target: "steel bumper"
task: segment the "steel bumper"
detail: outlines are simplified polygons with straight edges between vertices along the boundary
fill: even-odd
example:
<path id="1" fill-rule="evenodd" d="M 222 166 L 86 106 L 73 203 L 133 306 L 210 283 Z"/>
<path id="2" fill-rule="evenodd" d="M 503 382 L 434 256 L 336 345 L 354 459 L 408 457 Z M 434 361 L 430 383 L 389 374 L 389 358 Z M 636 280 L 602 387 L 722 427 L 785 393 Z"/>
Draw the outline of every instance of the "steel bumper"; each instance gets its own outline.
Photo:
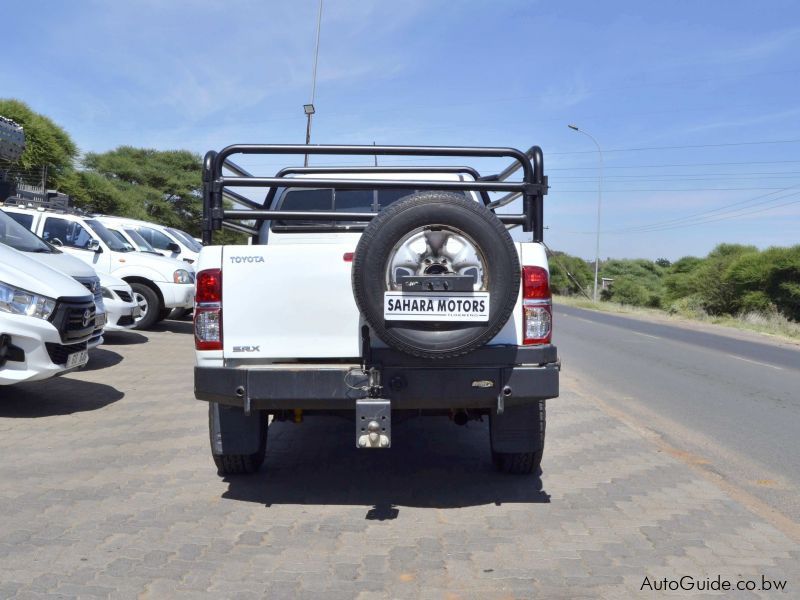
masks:
<path id="1" fill-rule="evenodd" d="M 558 396 L 560 363 L 554 345 L 533 347 L 500 346 L 482 348 L 464 357 L 440 362 L 413 358 L 388 349 L 373 349 L 372 361 L 380 370 L 384 397 L 391 400 L 393 409 L 428 409 L 491 408 L 497 406 L 498 398 L 503 393 L 505 406 L 519 406 Z M 356 399 L 365 398 L 366 379 L 358 372 L 358 365 L 316 365 L 304 363 L 272 365 L 257 367 L 195 367 L 195 398 L 202 400 L 243 407 L 247 399 L 253 410 L 354 410 Z"/>

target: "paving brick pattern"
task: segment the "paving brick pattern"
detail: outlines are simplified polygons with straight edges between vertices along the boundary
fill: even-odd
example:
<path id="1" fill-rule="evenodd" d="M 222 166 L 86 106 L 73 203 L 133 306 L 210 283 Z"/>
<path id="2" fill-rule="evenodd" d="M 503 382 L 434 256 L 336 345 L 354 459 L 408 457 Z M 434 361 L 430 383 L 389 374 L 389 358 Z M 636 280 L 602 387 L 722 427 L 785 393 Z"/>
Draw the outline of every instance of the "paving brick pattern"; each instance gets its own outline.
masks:
<path id="1" fill-rule="evenodd" d="M 644 578 L 712 577 L 789 579 L 788 597 L 799 597 L 800 545 L 752 513 L 701 476 L 574 391 L 565 375 L 563 396 L 548 405 L 548 441 L 542 478 L 504 476 L 491 470 L 485 422 L 459 428 L 442 418 L 394 423 L 391 451 L 355 451 L 351 422 L 338 418 L 309 418 L 303 424 L 278 423 L 271 426 L 267 464 L 258 476 L 220 480 L 209 457 L 206 405 L 192 398 L 192 349 L 188 323 L 170 323 L 160 332 L 119 336 L 94 353 L 88 370 L 47 382 L 0 389 L 0 596 L 4 598 L 407 598 L 578 598 L 661 597 L 638 591 Z M 738 592 L 736 598 L 758 597 L 758 593 Z"/>

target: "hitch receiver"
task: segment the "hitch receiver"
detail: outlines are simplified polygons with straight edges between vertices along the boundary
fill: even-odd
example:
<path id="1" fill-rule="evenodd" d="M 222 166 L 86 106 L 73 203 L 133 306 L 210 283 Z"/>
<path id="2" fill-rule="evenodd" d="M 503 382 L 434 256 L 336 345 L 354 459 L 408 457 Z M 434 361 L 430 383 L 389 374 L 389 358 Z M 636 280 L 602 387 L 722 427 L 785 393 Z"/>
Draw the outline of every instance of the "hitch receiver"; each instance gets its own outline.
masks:
<path id="1" fill-rule="evenodd" d="M 356 448 L 389 448 L 391 444 L 391 403 L 389 399 L 370 398 L 356 400 Z"/>

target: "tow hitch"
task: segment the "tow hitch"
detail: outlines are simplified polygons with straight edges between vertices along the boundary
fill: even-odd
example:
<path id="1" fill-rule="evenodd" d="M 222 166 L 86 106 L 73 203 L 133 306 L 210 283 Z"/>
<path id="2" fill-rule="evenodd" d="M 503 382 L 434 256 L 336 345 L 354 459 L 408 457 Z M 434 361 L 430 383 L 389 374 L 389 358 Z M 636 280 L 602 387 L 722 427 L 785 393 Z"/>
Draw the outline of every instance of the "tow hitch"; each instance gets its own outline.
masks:
<path id="1" fill-rule="evenodd" d="M 361 448 L 389 448 L 391 444 L 391 403 L 389 399 L 368 398 L 356 400 L 356 447 Z"/>
<path id="2" fill-rule="evenodd" d="M 356 447 L 361 448 L 389 448 L 391 444 L 391 401 L 380 397 L 383 390 L 381 383 L 381 374 L 379 370 L 373 367 L 368 370 L 367 398 L 356 400 Z"/>

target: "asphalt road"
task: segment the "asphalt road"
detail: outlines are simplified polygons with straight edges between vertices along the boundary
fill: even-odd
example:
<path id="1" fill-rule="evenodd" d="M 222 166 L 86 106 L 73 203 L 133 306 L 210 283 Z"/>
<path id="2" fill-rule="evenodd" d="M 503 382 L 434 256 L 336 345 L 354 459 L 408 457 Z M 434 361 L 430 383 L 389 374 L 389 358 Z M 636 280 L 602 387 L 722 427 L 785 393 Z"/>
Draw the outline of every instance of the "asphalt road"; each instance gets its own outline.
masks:
<path id="1" fill-rule="evenodd" d="M 796 523 L 800 521 L 800 349 L 690 329 L 686 327 L 645 321 L 559 305 L 554 310 L 556 339 L 565 376 L 575 378 L 585 390 L 635 425 L 659 436 L 688 462 L 720 477 L 743 495 L 763 502 L 762 508 L 772 509 Z"/>

